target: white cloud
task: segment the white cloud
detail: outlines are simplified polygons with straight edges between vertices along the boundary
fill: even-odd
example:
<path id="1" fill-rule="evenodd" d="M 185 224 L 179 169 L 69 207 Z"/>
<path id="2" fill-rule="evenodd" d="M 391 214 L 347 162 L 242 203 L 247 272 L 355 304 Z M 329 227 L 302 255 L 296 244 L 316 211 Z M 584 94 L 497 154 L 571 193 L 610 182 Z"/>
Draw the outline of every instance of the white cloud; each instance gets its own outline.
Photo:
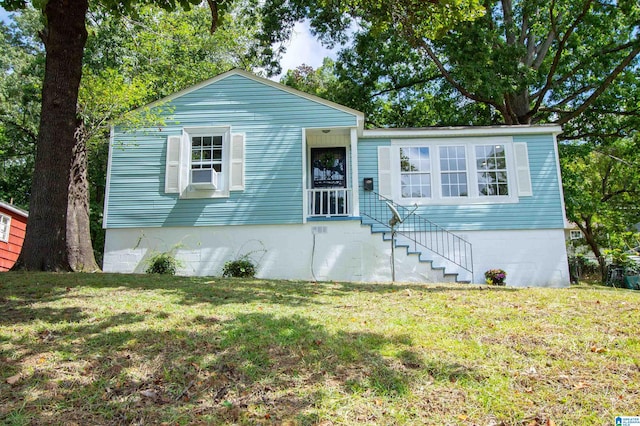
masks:
<path id="1" fill-rule="evenodd" d="M 287 50 L 280 63 L 284 74 L 287 70 L 294 69 L 303 64 L 309 65 L 315 68 L 319 67 L 322 63 L 323 59 L 328 56 L 334 58 L 336 57 L 337 49 L 328 49 L 321 45 L 310 32 L 308 22 L 297 23 L 294 28 L 292 36 L 287 46 Z"/>

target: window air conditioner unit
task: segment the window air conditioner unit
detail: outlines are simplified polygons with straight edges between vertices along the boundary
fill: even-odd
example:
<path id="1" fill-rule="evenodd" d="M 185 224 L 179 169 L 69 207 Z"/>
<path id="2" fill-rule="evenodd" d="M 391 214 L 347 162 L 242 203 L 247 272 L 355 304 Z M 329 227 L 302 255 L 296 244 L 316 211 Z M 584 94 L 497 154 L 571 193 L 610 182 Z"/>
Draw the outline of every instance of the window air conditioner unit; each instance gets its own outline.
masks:
<path id="1" fill-rule="evenodd" d="M 214 190 L 217 189 L 218 179 L 218 173 L 213 169 L 192 169 L 191 172 L 191 185 L 199 189 L 210 189 Z"/>

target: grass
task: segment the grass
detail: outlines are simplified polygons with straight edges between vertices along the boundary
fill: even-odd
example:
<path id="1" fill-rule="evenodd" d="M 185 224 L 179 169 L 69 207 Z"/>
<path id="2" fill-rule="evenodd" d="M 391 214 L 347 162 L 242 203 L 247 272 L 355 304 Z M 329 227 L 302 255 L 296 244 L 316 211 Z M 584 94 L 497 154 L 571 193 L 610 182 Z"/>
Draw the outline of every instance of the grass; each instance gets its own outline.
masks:
<path id="1" fill-rule="evenodd" d="M 0 423 L 12 425 L 41 424 L 134 424 L 349 425 L 353 424 L 514 425 L 556 425 L 613 424 L 616 415 L 640 415 L 640 292 L 585 285 L 562 289 L 515 289 L 468 285 L 378 285 L 100 274 L 4 273 L 0 275 Z"/>

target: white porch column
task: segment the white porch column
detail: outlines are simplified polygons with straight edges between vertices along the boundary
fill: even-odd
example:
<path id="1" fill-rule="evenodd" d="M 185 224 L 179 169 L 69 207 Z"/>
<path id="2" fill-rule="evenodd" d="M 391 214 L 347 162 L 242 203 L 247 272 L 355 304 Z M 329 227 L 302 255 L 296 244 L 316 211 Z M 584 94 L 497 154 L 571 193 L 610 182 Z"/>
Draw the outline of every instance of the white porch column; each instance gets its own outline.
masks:
<path id="1" fill-rule="evenodd" d="M 352 184 L 351 182 L 352 190 L 352 216 L 360 216 L 359 209 L 359 188 L 360 180 L 359 182 L 358 161 L 358 137 L 356 128 L 350 128 L 350 142 L 351 162 Z"/>
<path id="2" fill-rule="evenodd" d="M 301 145 L 302 149 L 302 181 L 303 195 L 302 199 L 303 203 L 302 216 L 302 223 L 307 223 L 308 196 L 307 185 L 307 170 L 306 172 L 307 164 L 307 150 L 306 129 L 302 127 L 301 131 L 302 143 Z"/>

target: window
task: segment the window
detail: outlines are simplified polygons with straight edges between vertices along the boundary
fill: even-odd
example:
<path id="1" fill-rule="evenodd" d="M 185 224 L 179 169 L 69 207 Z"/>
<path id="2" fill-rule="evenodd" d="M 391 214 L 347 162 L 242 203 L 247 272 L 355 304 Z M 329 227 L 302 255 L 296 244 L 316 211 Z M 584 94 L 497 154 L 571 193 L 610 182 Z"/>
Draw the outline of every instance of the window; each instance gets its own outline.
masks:
<path id="1" fill-rule="evenodd" d="M 578 240 L 582 238 L 583 236 L 582 232 L 579 230 L 570 230 L 570 239 L 573 240 Z"/>
<path id="2" fill-rule="evenodd" d="M 405 147 L 400 149 L 401 188 L 401 194 L 402 198 L 431 198 L 431 167 L 430 156 L 428 147 Z"/>
<path id="3" fill-rule="evenodd" d="M 480 196 L 505 196 L 509 195 L 507 172 L 506 155 L 504 145 L 480 145 L 475 147 L 476 166 L 478 186 L 478 192 Z"/>
<path id="4" fill-rule="evenodd" d="M 439 150 L 440 158 L 441 183 L 442 197 L 464 197 L 468 196 L 468 188 L 466 167 L 466 155 L 464 146 L 441 146 Z"/>
<path id="5" fill-rule="evenodd" d="M 517 203 L 520 197 L 528 197 L 533 195 L 527 146 L 527 142 L 514 142 L 511 137 L 500 136 L 490 137 L 479 136 L 471 138 L 424 138 L 392 140 L 390 146 L 378 146 L 378 187 L 380 195 L 405 204 L 464 204 Z"/>
<path id="6" fill-rule="evenodd" d="M 0 214 L 0 241 L 4 242 L 8 242 L 10 233 L 10 229 L 11 217 L 3 214 Z"/>
<path id="7" fill-rule="evenodd" d="M 232 134 L 230 127 L 193 127 L 183 129 L 183 135 L 168 136 L 167 141 L 165 179 L 165 193 L 177 193 L 182 198 L 196 198 L 229 197 L 229 191 L 244 190 L 244 145 L 245 135 L 240 133 Z"/>
<path id="8" fill-rule="evenodd" d="M 195 186 L 208 189 L 218 189 L 218 186 L 223 187 L 222 179 L 218 180 L 218 176 L 222 175 L 223 167 L 223 148 L 224 134 L 219 135 L 197 136 L 191 136 L 191 164 L 190 183 Z"/>

